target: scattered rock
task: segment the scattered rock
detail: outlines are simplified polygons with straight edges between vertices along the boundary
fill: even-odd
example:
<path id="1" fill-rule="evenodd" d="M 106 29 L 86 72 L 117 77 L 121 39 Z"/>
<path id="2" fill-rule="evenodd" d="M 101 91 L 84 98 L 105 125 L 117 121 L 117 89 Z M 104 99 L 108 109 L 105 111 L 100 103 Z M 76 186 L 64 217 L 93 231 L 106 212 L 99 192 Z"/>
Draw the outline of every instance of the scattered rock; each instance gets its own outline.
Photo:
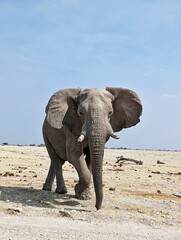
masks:
<path id="1" fill-rule="evenodd" d="M 158 192 L 156 193 L 161 194 L 161 191 L 159 190 L 156 191 Z"/>
<path id="2" fill-rule="evenodd" d="M 119 168 L 116 168 L 112 169 L 108 169 L 108 171 L 124 171 L 124 169 Z"/>
<path id="3" fill-rule="evenodd" d="M 28 168 L 26 167 L 24 167 L 18 166 L 19 169 L 23 169 L 24 170 Z"/>
<path id="4" fill-rule="evenodd" d="M 1 176 L 6 177 L 11 176 L 15 176 L 15 174 L 11 172 L 6 172 Z"/>
<path id="5" fill-rule="evenodd" d="M 69 211 L 64 211 L 66 210 L 62 209 L 59 211 L 61 217 L 65 217 L 73 219 L 73 218 Z"/>
<path id="6" fill-rule="evenodd" d="M 140 213 L 144 213 L 142 209 L 138 208 L 137 211 Z"/>
<path id="7" fill-rule="evenodd" d="M 161 174 L 161 172 L 159 171 L 151 171 L 151 173 L 156 174 Z"/>
<path id="8" fill-rule="evenodd" d="M 173 172 L 168 172 L 169 175 L 181 175 L 181 172 L 171 173 Z"/>
<path id="9" fill-rule="evenodd" d="M 115 191 L 116 189 L 116 187 L 110 187 L 109 190 L 111 191 Z"/>
<path id="10" fill-rule="evenodd" d="M 165 163 L 158 160 L 157 163 L 158 164 L 165 164 Z"/>
<path id="11" fill-rule="evenodd" d="M 122 209 L 118 206 L 116 206 L 115 209 L 119 209 L 117 210 Z"/>
<path id="12" fill-rule="evenodd" d="M 25 212 L 21 209 L 23 208 L 17 208 L 11 207 L 7 209 L 7 212 L 10 214 L 20 214 Z"/>
<path id="13" fill-rule="evenodd" d="M 177 197 L 181 197 L 181 192 L 177 192 L 179 193 L 173 193 L 173 195 Z"/>

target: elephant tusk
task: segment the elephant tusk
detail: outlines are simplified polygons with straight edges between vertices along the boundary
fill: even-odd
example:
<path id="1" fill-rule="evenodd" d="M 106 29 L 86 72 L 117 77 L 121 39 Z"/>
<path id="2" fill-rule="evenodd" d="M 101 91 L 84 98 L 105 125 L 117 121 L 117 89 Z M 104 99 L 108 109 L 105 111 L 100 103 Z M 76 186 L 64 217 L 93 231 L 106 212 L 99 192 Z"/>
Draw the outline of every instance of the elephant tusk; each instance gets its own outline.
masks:
<path id="1" fill-rule="evenodd" d="M 113 132 L 113 134 L 112 132 L 110 136 L 115 139 L 119 139 L 120 137 L 116 134 Z"/>
<path id="2" fill-rule="evenodd" d="M 84 138 L 85 140 L 85 135 L 83 134 L 81 134 L 78 139 L 77 141 L 79 142 L 83 142 Z"/>

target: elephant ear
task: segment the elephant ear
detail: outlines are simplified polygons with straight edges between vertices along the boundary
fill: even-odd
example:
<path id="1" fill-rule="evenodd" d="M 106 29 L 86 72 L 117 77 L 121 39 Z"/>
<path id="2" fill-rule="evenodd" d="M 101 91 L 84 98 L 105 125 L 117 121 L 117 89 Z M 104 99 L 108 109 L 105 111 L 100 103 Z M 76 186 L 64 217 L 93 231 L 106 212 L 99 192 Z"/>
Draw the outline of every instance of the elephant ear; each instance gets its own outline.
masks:
<path id="1" fill-rule="evenodd" d="M 64 89 L 57 92 L 52 95 L 46 107 L 46 112 L 47 116 L 46 117 L 49 124 L 53 127 L 59 130 L 62 126 L 66 126 L 70 131 L 76 135 L 79 135 L 81 130 L 81 122 L 80 118 L 77 113 L 77 105 L 76 100 L 81 90 L 81 89 L 77 88 L 71 89 Z"/>
<path id="2" fill-rule="evenodd" d="M 111 88 L 107 87 L 106 90 L 108 91 L 114 96 L 113 107 L 114 112 L 110 119 L 110 122 L 114 131 L 117 132 L 123 129 L 124 128 L 128 128 L 135 125 L 140 122 L 140 117 L 142 113 L 142 106 L 141 101 L 136 93 L 131 90 L 122 88 Z"/>

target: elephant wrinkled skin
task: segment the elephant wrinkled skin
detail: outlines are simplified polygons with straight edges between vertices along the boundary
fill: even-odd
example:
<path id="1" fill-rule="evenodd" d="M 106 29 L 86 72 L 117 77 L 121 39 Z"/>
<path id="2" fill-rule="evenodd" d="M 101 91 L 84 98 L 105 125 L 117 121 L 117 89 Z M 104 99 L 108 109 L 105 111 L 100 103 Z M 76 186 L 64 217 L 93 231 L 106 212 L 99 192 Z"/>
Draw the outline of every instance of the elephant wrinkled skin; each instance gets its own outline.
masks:
<path id="1" fill-rule="evenodd" d="M 118 138 L 118 136 L 114 133 L 120 131 L 124 128 L 128 128 L 135 125 L 139 122 L 142 111 L 142 105 L 138 95 L 131 90 L 122 88 L 106 88 L 106 90 L 93 88 L 82 90 L 78 88 L 62 89 L 51 96 L 46 108 L 46 115 L 43 127 L 43 135 L 46 147 L 51 160 L 49 171 L 42 190 L 47 190 L 51 191 L 53 181 L 56 176 L 56 183 L 57 181 L 56 193 L 66 194 L 67 191 L 62 173 L 62 166 L 67 159 L 75 168 L 79 177 L 79 181 L 75 187 L 75 194 L 78 199 L 90 199 L 90 190 L 89 188 L 92 174 L 96 198 L 96 205 L 97 210 L 101 208 L 103 198 L 102 175 L 102 170 L 104 149 L 106 141 L 111 137 Z"/>

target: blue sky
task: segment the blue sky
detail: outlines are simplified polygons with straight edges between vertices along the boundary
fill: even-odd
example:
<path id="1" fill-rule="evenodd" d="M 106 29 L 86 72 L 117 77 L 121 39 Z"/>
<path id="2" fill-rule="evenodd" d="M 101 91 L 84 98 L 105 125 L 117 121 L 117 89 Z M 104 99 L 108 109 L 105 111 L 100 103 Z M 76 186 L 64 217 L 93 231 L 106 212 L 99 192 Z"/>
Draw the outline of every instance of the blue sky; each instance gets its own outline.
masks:
<path id="1" fill-rule="evenodd" d="M 139 94 L 143 103 L 144 109 L 140 124 L 133 128 L 127 129 L 120 132 L 120 140 L 110 140 L 107 146 L 112 147 L 144 148 L 155 149 L 174 149 L 181 150 L 181 27 L 181 0 L 136 0 L 132 1 L 120 0 L 90 0 L 30 0 L 0 0 L 0 120 L 0 143 L 5 142 L 12 144 L 28 144 L 33 143 L 38 144 L 43 142 L 41 128 L 45 114 L 44 109 L 50 96 L 59 89 L 71 87 L 79 87 L 83 88 L 92 87 L 104 88 L 107 86 L 131 88 Z"/>

